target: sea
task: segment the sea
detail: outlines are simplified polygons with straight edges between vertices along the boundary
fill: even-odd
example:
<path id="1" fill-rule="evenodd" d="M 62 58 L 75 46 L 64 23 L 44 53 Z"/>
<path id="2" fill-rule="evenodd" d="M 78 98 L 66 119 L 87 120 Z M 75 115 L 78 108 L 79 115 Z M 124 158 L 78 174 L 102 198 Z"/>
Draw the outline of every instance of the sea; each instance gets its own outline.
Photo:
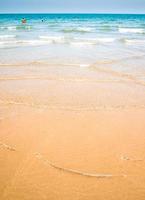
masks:
<path id="1" fill-rule="evenodd" d="M 27 76 L 32 74 L 39 70 L 39 75 L 47 76 L 50 67 L 57 69 L 58 68 L 64 70 L 63 66 L 75 75 L 80 70 L 83 75 L 83 70 L 95 68 L 105 73 L 111 74 L 114 76 L 126 78 L 130 80 L 134 80 L 137 84 L 145 85 L 145 15 L 141 14 L 0 14 L 0 64 L 1 68 L 0 73 L 1 79 L 6 78 L 9 76 L 23 75 Z M 23 17 L 28 21 L 24 25 L 22 21 Z M 46 71 L 42 70 L 41 66 L 45 66 Z M 34 65 L 33 71 L 28 67 Z M 20 66 L 23 71 L 18 70 L 17 66 Z"/>

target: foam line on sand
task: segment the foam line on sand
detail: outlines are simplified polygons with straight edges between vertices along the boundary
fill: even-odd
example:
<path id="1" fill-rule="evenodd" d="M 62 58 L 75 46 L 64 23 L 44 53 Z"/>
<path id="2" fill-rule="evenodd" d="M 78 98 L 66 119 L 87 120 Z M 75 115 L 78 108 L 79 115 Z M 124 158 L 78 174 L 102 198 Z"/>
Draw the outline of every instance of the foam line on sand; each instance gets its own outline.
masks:
<path id="1" fill-rule="evenodd" d="M 10 151 L 16 151 L 16 149 L 4 143 L 0 142 L 0 147 L 1 147 Z"/>
<path id="2" fill-rule="evenodd" d="M 121 160 L 126 161 L 139 162 L 137 161 L 141 162 L 139 161 L 145 161 L 145 159 L 131 158 L 130 158 L 126 156 L 121 156 Z"/>
<path id="3" fill-rule="evenodd" d="M 54 168 L 58 170 L 73 174 L 84 176 L 88 177 L 101 178 L 109 178 L 120 177 L 124 177 L 125 179 L 126 175 L 125 174 L 115 175 L 111 174 L 93 173 L 85 172 L 78 170 L 76 170 L 68 168 L 61 167 L 51 162 L 44 158 L 45 157 L 40 154 L 41 153 L 36 153 L 35 156 L 36 158 L 40 160 L 46 165 Z"/>
<path id="4" fill-rule="evenodd" d="M 107 110 L 114 110 L 135 109 L 145 109 L 145 105 L 144 104 L 140 105 L 141 106 L 135 104 L 129 105 L 122 105 L 124 104 L 116 105 L 108 105 L 110 106 L 104 105 L 99 105 L 89 106 L 89 107 L 84 105 L 80 106 L 64 106 L 66 105 L 58 106 L 51 106 L 47 103 L 43 103 L 29 102 L 13 101 L 8 101 L 0 100 L 0 105 L 13 106 L 25 106 L 37 108 L 47 108 L 51 110 L 59 110 L 76 111 L 90 111 Z"/>
<path id="5" fill-rule="evenodd" d="M 119 174 L 103 173 L 94 173 L 86 172 L 79 170 L 77 170 L 69 168 L 62 167 L 46 159 L 42 154 L 38 153 L 33 153 L 32 155 L 37 159 L 41 161 L 44 165 L 51 167 L 64 172 L 78 175 L 87 177 L 102 178 L 125 178 L 129 175 L 123 174 Z M 126 156 L 121 156 L 120 159 L 124 161 L 130 161 L 134 162 L 141 161 L 145 161 L 145 159 L 130 158 Z M 16 151 L 16 149 L 11 146 L 6 144 L 2 142 L 0 142 L 0 147 L 7 150 L 12 151 Z"/>

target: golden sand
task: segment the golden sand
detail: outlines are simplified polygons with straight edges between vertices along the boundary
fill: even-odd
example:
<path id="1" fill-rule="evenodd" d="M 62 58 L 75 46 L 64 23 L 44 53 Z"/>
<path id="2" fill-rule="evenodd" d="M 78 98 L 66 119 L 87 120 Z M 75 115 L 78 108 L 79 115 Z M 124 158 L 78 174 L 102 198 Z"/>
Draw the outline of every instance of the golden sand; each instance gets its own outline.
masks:
<path id="1" fill-rule="evenodd" d="M 36 70 L 34 74 L 33 67 L 25 74 L 17 76 L 0 76 L 0 90 L 1 94 L 0 101 L 0 200 L 89 200 L 145 200 L 145 90 L 144 83 L 140 81 L 132 75 L 100 69 L 77 69 L 75 70 L 70 67 L 61 69 L 50 67 L 46 74 L 42 65 L 43 73 Z"/>

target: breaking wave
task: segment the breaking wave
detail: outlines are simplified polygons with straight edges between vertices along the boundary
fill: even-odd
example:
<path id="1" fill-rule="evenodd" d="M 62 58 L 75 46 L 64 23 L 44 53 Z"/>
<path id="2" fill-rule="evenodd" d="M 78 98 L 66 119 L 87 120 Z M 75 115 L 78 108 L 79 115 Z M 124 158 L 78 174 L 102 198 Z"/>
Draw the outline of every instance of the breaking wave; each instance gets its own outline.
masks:
<path id="1" fill-rule="evenodd" d="M 81 33 L 87 33 L 92 32 L 96 29 L 92 28 L 86 27 L 79 27 L 81 28 L 78 27 L 76 28 L 66 28 L 62 29 L 62 32 L 67 33 L 78 33 L 76 32 Z"/>
<path id="2" fill-rule="evenodd" d="M 75 37 L 74 40 L 69 44 L 74 45 L 79 45 L 77 46 L 86 45 L 90 45 L 105 44 L 112 43 L 117 39 L 115 38 L 81 38 Z"/>
<path id="3" fill-rule="evenodd" d="M 12 39 L 16 38 L 16 35 L 0 35 L 0 40 L 5 40 Z"/>
<path id="4" fill-rule="evenodd" d="M 52 43 L 65 43 L 67 39 L 68 38 L 66 38 L 62 36 L 40 36 L 38 37 L 42 40 L 40 41 L 46 41 Z"/>
<path id="5" fill-rule="evenodd" d="M 138 33 L 142 34 L 145 33 L 145 30 L 140 28 L 119 28 L 119 32 L 122 33 Z"/>
<path id="6" fill-rule="evenodd" d="M 11 31 L 22 30 L 31 30 L 33 27 L 30 25 L 19 25 L 15 26 L 4 26 L 0 27 L 1 30 L 7 30 Z"/>
<path id="7" fill-rule="evenodd" d="M 53 44 L 62 44 L 75 45 L 79 46 L 84 45 L 89 45 L 106 44 L 112 43 L 117 39 L 113 38 L 85 38 L 73 37 L 55 36 L 39 36 L 39 39 L 30 40 L 23 40 L 17 39 L 16 41 L 16 35 L 4 35 L 0 36 L 0 47 L 9 47 L 26 46 L 39 46 Z"/>
<path id="8" fill-rule="evenodd" d="M 1 48 L 6 47 L 13 47 L 28 46 L 38 46 L 50 44 L 50 43 L 49 41 L 35 40 L 10 40 L 12 41 L 7 40 L 5 41 L 0 41 L 0 46 Z"/>
<path id="9" fill-rule="evenodd" d="M 135 39 L 124 39 L 123 43 L 124 41 L 126 44 L 135 45 L 135 44 L 140 45 L 145 45 L 145 40 Z"/>

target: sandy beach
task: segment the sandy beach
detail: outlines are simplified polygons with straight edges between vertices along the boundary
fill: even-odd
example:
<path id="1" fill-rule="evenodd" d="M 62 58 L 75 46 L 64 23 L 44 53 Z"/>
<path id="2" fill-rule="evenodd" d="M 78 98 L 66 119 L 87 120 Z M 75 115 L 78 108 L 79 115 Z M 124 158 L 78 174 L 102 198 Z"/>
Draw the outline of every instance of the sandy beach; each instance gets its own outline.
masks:
<path id="1" fill-rule="evenodd" d="M 80 15 L 67 15 L 63 14 L 43 15 L 26 15 L 27 24 L 23 25 L 19 24 L 22 16 L 18 15 L 0 15 L 0 200 L 145 200 L 145 66 L 145 55 L 144 24 L 145 16 L 129 15 Z"/>
<path id="2" fill-rule="evenodd" d="M 26 79 L 20 76 L 14 78 L 8 77 L 1 79 L 0 86 L 1 95 L 0 144 L 0 194 L 1 200 L 15 200 L 26 199 L 37 200 L 47 199 L 56 200 L 60 199 L 81 200 L 99 199 L 120 200 L 143 200 L 145 196 L 145 114 L 144 99 L 145 101 L 144 85 L 120 75 L 116 75 L 114 81 L 114 73 L 97 70 L 94 74 L 94 69 L 73 69 L 73 74 L 71 68 L 65 67 L 59 71 L 58 67 L 47 66 L 47 69 L 53 77 L 47 73 L 47 77 L 35 76 Z M 34 65 L 25 69 L 27 73 L 38 66 Z M 14 66 L 7 66 L 7 70 L 17 68 Z M 40 71 L 44 70 L 46 66 L 39 66 Z M 17 70 L 22 70 L 20 66 Z"/>

